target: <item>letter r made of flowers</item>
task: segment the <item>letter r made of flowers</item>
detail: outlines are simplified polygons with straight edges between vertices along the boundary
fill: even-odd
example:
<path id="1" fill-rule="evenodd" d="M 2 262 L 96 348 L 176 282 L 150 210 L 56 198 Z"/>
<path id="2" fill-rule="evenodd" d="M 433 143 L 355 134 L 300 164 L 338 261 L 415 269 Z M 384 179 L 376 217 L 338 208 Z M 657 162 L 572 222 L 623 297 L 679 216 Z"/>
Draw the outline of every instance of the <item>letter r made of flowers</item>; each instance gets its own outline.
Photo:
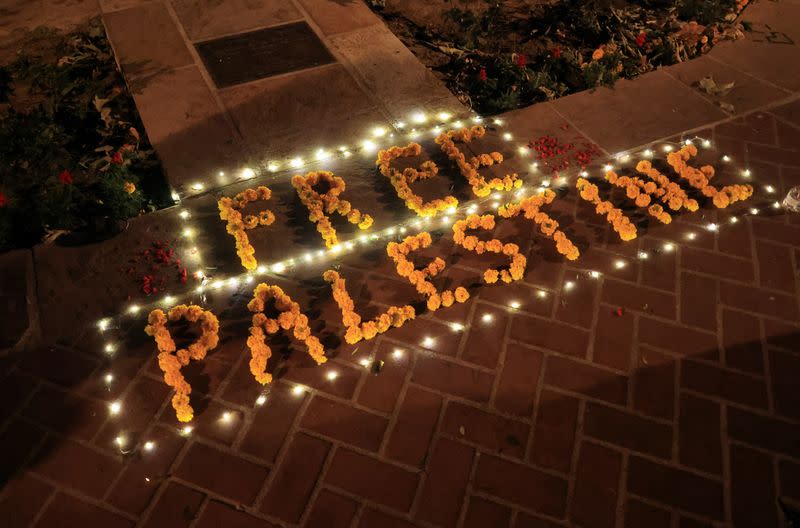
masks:
<path id="1" fill-rule="evenodd" d="M 318 365 L 327 362 L 320 340 L 311 334 L 308 317 L 300 312 L 299 305 L 278 286 L 259 283 L 254 290 L 254 296 L 247 306 L 249 311 L 253 313 L 250 335 L 247 340 L 247 344 L 251 352 L 249 367 L 256 380 L 263 385 L 272 382 L 272 375 L 267 372 L 267 363 L 272 354 L 271 350 L 267 343 L 267 335 L 275 334 L 280 330 L 291 331 L 294 338 L 304 343 L 310 356 Z M 271 318 L 265 314 L 267 303 L 270 299 L 274 299 L 274 307 L 278 313 L 276 318 Z"/>
<path id="2" fill-rule="evenodd" d="M 256 214 L 243 216 L 242 211 L 249 203 L 260 200 L 267 201 L 271 198 L 271 190 L 265 186 L 260 186 L 254 189 L 247 189 L 237 194 L 232 198 L 223 196 L 218 202 L 218 207 L 221 219 L 227 222 L 226 231 L 235 238 L 237 254 L 246 270 L 254 270 L 257 266 L 255 251 L 246 232 L 259 226 L 270 226 L 276 218 L 270 210 L 263 210 Z"/>
<path id="3" fill-rule="evenodd" d="M 338 198 L 345 190 L 345 181 L 341 178 L 328 171 L 308 172 L 305 176 L 296 175 L 290 180 L 301 201 L 309 211 L 309 220 L 315 224 L 327 247 L 330 248 L 338 244 L 337 234 L 328 215 L 336 213 L 346 218 L 349 223 L 357 225 L 362 230 L 368 229 L 373 223 L 372 217 L 367 214 L 363 214 L 357 209 L 352 207 L 351 202 Z M 323 195 L 313 188 L 321 183 L 327 183 L 328 189 Z"/>
<path id="4" fill-rule="evenodd" d="M 154 337 L 159 351 L 158 358 L 158 365 L 164 373 L 164 381 L 176 391 L 171 401 L 179 421 L 184 422 L 192 421 L 193 416 L 193 410 L 189 402 L 191 387 L 181 373 L 181 367 L 186 366 L 192 360 L 201 360 L 205 358 L 207 352 L 217 346 L 219 340 L 218 336 L 219 326 L 218 319 L 212 312 L 208 311 L 197 305 L 178 305 L 169 310 L 166 314 L 160 309 L 153 310 L 148 317 L 148 324 L 145 328 L 145 333 Z M 182 319 L 200 323 L 201 335 L 196 342 L 191 344 L 186 348 L 176 350 L 176 345 L 167 326 L 167 322 L 174 322 Z"/>

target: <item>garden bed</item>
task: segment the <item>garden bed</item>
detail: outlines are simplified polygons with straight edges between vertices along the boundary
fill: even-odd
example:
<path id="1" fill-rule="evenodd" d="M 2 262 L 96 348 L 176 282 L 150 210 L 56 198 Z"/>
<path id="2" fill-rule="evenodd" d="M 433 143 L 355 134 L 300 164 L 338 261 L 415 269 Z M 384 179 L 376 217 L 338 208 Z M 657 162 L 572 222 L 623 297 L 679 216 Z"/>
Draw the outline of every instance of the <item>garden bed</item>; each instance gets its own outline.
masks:
<path id="1" fill-rule="evenodd" d="M 93 240 L 119 232 L 129 218 L 172 203 L 168 187 L 155 154 L 148 141 L 131 95 L 117 66 L 101 22 L 98 17 L 68 33 L 42 28 L 30 32 L 19 45 L 19 51 L 8 64 L 0 66 L 0 251 L 33 245 L 44 239 L 70 232 L 72 241 Z"/>
<path id="2" fill-rule="evenodd" d="M 741 37 L 744 29 L 737 18 L 749 0 L 646 0 L 634 3 L 623 0 L 507 0 L 367 0 L 371 7 L 381 15 L 392 30 L 428 67 L 432 69 L 461 101 L 482 114 L 491 115 L 598 86 L 612 84 L 619 78 L 632 78 L 662 66 L 684 61 L 705 53 L 721 40 Z"/>

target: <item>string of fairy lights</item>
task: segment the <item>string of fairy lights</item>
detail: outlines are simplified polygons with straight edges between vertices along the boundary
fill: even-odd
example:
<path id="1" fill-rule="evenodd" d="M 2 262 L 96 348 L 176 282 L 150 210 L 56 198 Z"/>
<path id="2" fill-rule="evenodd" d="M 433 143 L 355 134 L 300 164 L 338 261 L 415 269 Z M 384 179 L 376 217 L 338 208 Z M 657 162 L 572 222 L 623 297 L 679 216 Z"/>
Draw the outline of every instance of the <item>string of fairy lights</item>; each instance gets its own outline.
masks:
<path id="1" fill-rule="evenodd" d="M 167 294 L 160 299 L 147 304 L 131 304 L 117 318 L 107 317 L 97 321 L 97 327 L 102 334 L 109 335 L 111 330 L 119 327 L 122 315 L 137 316 L 143 311 L 157 307 L 167 309 L 184 299 L 210 291 L 219 291 L 226 287 L 236 291 L 253 283 L 258 277 L 287 274 L 299 266 L 307 264 L 322 264 L 376 243 L 382 243 L 424 230 L 449 228 L 458 219 L 481 212 L 496 212 L 510 194 L 518 200 L 529 191 L 526 185 L 508 193 L 496 192 L 485 198 L 476 199 L 446 210 L 441 217 L 413 217 L 368 234 L 363 234 L 329 248 L 304 252 L 279 261 L 261 264 L 253 271 L 227 277 L 211 277 L 200 266 L 193 274 L 200 284 L 178 295 Z M 377 126 L 372 129 L 368 138 L 355 145 L 342 145 L 334 149 L 319 148 L 311 155 L 268 161 L 258 168 L 246 167 L 240 170 L 237 181 L 249 180 L 284 171 L 298 170 L 310 164 L 350 158 L 354 155 L 373 155 L 382 145 L 406 138 L 413 141 L 428 133 L 438 137 L 447 127 L 460 128 L 468 124 L 480 124 L 485 120 L 477 115 L 451 121 L 452 115 L 445 112 L 434 114 L 416 112 L 410 116 L 409 123 L 399 121 L 391 126 Z M 679 144 L 663 142 L 633 153 L 628 151 L 617 154 L 603 168 L 604 172 L 623 167 L 632 160 L 648 160 L 655 157 L 657 149 L 669 154 Z M 668 254 L 677 250 L 677 243 L 668 241 L 663 243 L 658 251 L 639 251 L 635 258 L 617 258 L 610 265 L 620 271 L 634 260 L 646 261 L 662 253 Z M 134 446 L 123 432 L 113 440 L 120 452 L 126 455 L 138 449 L 148 452 L 156 448 L 154 440 L 141 439 Z M 738 224 L 742 215 L 759 215 L 764 208 L 750 207 L 743 214 L 729 216 L 725 222 L 709 222 L 699 228 L 717 234 L 724 226 Z M 567 176 L 554 177 L 543 175 L 533 188 L 540 194 L 547 188 L 566 189 L 572 182 Z M 177 214 L 183 222 L 182 235 L 190 243 L 198 233 L 189 223 L 193 214 L 187 209 L 183 209 Z M 577 288 L 576 280 L 568 279 L 563 281 L 559 292 L 536 288 L 536 298 L 545 299 L 552 293 L 564 294 Z M 123 397 L 108 403 L 110 416 L 119 417 L 123 412 Z M 697 143 L 706 150 L 714 147 L 707 138 L 695 137 L 685 140 L 686 144 Z M 333 383 L 340 376 L 334 365 L 326 365 L 325 379 Z M 198 247 L 190 244 L 188 249 L 189 259 L 199 266 L 201 259 Z M 436 337 L 425 334 L 419 344 L 428 350 L 436 347 Z M 576 268 L 592 280 L 598 280 L 604 275 L 599 270 Z M 223 411 L 219 418 L 220 425 L 231 424 L 236 414 L 232 411 Z M 117 343 L 110 339 L 103 345 L 110 359 L 118 349 Z M 495 319 L 494 313 L 485 312 L 477 319 L 482 324 L 491 325 Z M 311 388 L 296 383 L 290 391 L 299 398 Z M 523 303 L 512 297 L 505 308 L 511 312 L 520 310 Z M 193 197 L 206 191 L 204 183 L 196 182 L 190 185 Z M 463 332 L 469 327 L 459 322 L 448 322 L 450 329 L 455 333 Z M 366 369 L 373 368 L 373 356 L 363 356 L 357 362 Z M 397 346 L 391 354 L 392 360 L 401 361 L 407 352 Z M 265 389 L 255 400 L 255 406 L 263 406 L 267 401 L 268 393 Z M 738 174 L 743 180 L 752 181 L 751 169 L 744 168 Z M 518 152 L 524 156 L 533 155 L 528 145 L 518 144 Z M 114 380 L 112 371 L 103 374 L 103 383 L 110 387 Z M 185 436 L 193 433 L 193 425 L 187 424 L 178 429 Z M 764 185 L 761 190 L 769 197 L 777 191 L 772 185 Z M 514 141 L 513 135 L 507 131 L 499 134 L 503 140 L 510 143 Z M 529 164 L 530 174 L 538 174 L 538 164 L 534 161 Z M 686 241 L 692 241 L 698 236 L 694 230 L 685 233 Z M 729 155 L 721 155 L 720 162 L 727 164 L 733 161 Z M 493 119 L 492 124 L 497 127 L 505 125 L 501 119 Z M 780 209 L 781 203 L 773 200 L 769 208 Z M 583 170 L 577 173 L 584 178 L 590 177 L 589 171 Z M 436 122 L 432 128 L 425 127 L 431 121 Z M 176 201 L 180 201 L 180 195 L 172 194 Z"/>

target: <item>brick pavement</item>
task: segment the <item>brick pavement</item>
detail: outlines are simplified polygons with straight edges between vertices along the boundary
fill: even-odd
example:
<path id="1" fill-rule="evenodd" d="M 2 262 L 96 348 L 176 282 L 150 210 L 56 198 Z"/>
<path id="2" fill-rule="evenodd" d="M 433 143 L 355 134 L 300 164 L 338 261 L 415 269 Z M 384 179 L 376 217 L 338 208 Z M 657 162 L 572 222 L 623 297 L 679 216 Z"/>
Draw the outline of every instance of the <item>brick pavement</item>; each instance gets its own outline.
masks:
<path id="1" fill-rule="evenodd" d="M 244 338 L 247 326 L 241 298 L 212 300 L 223 320 L 222 345 L 202 363 L 186 367 L 197 415 L 190 435 L 181 434 L 154 358 L 154 346 L 135 324 L 113 364 L 113 381 L 104 381 L 109 364 L 87 332 L 61 340 L 73 324 L 63 312 L 93 304 L 91 294 L 73 302 L 68 294 L 44 306 L 57 288 L 75 292 L 71 273 L 43 267 L 59 259 L 40 249 L 35 252 L 42 324 L 55 344 L 0 357 L 1 522 L 6 526 L 377 527 L 627 527 L 782 526 L 776 498 L 800 510 L 800 397 L 795 386 L 800 373 L 800 220 L 797 216 L 759 214 L 714 233 L 696 229 L 702 217 L 685 216 L 626 245 L 597 242 L 572 266 L 549 256 L 550 245 L 515 223 L 509 238 L 526 241 L 529 269 L 522 284 L 479 288 L 467 304 L 425 316 L 358 347 L 348 347 L 324 337 L 334 357 L 324 368 L 314 368 L 298 349 L 288 357 L 263 406 L 255 403 L 260 389 L 249 374 Z M 760 101 L 753 112 L 730 120 L 694 100 L 691 107 L 709 112 L 691 126 L 707 127 L 702 133 L 782 194 L 800 180 L 800 100 L 780 87 L 797 88 L 763 63 L 760 81 L 743 74 L 756 62 L 743 62 L 733 72 L 748 81 L 745 101 Z M 516 135 L 523 136 L 534 114 L 583 118 L 580 128 L 608 150 L 619 148 L 621 133 L 602 135 L 609 94 L 602 95 L 603 109 L 587 113 L 593 94 L 580 94 L 507 117 Z M 368 309 L 411 298 L 408 288 L 373 260 L 357 256 L 343 265 L 354 297 Z M 665 101 L 677 80 L 689 85 L 692 72 L 683 67 L 644 80 Z M 456 281 L 476 274 L 485 261 L 462 254 L 446 274 Z M 313 294 L 299 302 L 333 326 L 338 315 L 331 303 Z M 647 140 L 673 135 L 689 125 L 673 122 L 663 130 L 650 123 Z M 153 231 L 166 217 L 152 215 L 139 221 Z M 122 415 L 109 416 L 108 403 L 120 398 Z M 440 241 L 434 251 L 454 255 L 452 248 Z M 611 264 L 619 257 L 632 263 L 619 270 Z M 676 242 L 672 253 L 660 250 L 667 239 Z M 651 252 L 656 258 L 635 260 L 639 250 Z M 371 372 L 375 360 L 386 362 L 378 375 Z M 598 280 L 586 275 L 586 268 L 603 272 Z M 689 229 L 699 233 L 693 241 L 682 237 Z M 453 321 L 464 325 L 464 332 L 451 331 Z M 577 221 L 571 228 L 584 234 L 585 225 Z"/>

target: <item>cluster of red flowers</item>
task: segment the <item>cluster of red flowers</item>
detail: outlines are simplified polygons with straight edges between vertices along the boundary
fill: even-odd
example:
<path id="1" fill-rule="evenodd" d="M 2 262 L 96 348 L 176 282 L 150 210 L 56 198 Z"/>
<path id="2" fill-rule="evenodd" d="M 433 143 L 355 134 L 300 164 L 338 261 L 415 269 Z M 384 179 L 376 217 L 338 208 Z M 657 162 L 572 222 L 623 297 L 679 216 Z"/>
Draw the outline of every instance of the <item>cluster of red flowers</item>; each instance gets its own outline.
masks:
<path id="1" fill-rule="evenodd" d="M 646 41 L 647 36 L 645 31 L 643 31 L 636 37 L 635 41 L 636 45 L 641 48 L 645 43 Z"/>
<path id="2" fill-rule="evenodd" d="M 573 162 L 582 169 L 591 164 L 601 153 L 597 146 L 585 140 L 581 141 L 581 147 L 577 148 L 574 142 L 563 142 L 557 137 L 547 134 L 529 142 L 527 146 L 534 151 L 536 160 L 543 163 L 555 176 L 562 171 L 568 169 Z M 570 126 L 565 123 L 560 127 L 566 131 Z"/>
<path id="3" fill-rule="evenodd" d="M 167 278 L 162 272 L 165 268 L 169 269 L 174 268 L 177 272 L 177 279 L 184 285 L 188 279 L 187 269 L 182 264 L 168 240 L 161 242 L 157 241 L 152 243 L 150 247 L 143 250 L 129 261 L 130 265 L 123 271 L 129 275 L 136 275 L 138 266 L 144 267 L 144 275 L 140 276 L 137 280 L 141 287 L 141 291 L 147 295 L 155 294 L 163 290 L 166 284 Z"/>

